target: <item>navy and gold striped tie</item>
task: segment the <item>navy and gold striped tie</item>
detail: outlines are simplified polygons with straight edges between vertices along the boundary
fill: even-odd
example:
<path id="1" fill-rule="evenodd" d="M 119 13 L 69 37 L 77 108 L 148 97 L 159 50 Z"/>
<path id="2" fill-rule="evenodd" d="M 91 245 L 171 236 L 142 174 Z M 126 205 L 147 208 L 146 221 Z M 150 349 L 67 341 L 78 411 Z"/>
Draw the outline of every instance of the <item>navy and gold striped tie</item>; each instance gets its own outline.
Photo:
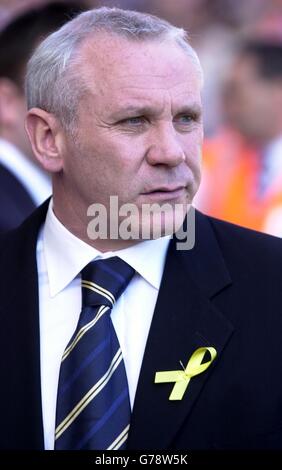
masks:
<path id="1" fill-rule="evenodd" d="M 136 271 L 125 262 L 116 256 L 105 260 L 92 261 L 82 270 L 82 309 L 76 330 L 66 348 L 62 358 L 59 381 L 57 403 L 55 439 L 55 449 L 62 450 L 77 450 L 84 449 L 111 450 L 124 449 L 128 435 L 130 420 L 130 406 L 127 379 L 121 349 L 110 317 L 111 309 L 115 302 L 125 289 Z"/>

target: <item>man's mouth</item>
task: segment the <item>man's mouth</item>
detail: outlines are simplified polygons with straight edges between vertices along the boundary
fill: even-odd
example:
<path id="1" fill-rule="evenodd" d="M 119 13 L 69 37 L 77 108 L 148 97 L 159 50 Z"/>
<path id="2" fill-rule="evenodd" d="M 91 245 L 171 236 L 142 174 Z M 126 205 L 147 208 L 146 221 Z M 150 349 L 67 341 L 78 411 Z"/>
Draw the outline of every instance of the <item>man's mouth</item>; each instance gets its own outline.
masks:
<path id="1" fill-rule="evenodd" d="M 186 192 L 186 186 L 184 185 L 177 185 L 171 186 L 167 185 L 169 186 L 164 186 L 156 187 L 142 193 L 140 194 L 143 196 L 147 197 L 151 199 L 165 200 L 176 199 L 182 196 L 183 196 L 184 192 Z"/>

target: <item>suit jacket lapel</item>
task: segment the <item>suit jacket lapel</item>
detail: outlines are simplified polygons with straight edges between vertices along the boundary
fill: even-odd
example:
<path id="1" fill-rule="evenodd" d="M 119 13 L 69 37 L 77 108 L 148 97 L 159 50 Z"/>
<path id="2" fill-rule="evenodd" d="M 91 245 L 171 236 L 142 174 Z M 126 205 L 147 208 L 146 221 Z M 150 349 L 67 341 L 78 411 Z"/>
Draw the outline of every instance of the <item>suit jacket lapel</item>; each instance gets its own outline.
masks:
<path id="1" fill-rule="evenodd" d="M 39 229 L 45 218 L 48 205 L 47 202 L 39 209 L 17 230 L 9 233 L 5 245 L 5 252 L 1 252 L 1 266 L 2 274 L 0 296 L 1 294 L 2 314 L 5 318 L 5 329 L 1 334 L 0 346 L 1 350 L 0 355 L 3 361 L 1 365 L 2 378 L 1 393 L 1 417 L 2 427 L 6 429 L 3 434 L 1 448 L 36 449 L 44 449 L 41 401 L 39 322 L 37 266 L 36 259 L 36 246 Z M 7 443 L 3 442 L 7 437 Z"/>
<path id="2" fill-rule="evenodd" d="M 223 349 L 233 330 L 232 324 L 211 304 L 210 298 L 232 282 L 231 281 L 212 229 L 207 218 L 197 214 L 196 241 L 195 249 L 185 252 L 175 250 L 175 239 L 171 242 L 158 299 L 147 343 L 136 395 L 128 443 L 128 449 L 164 449 L 170 447 L 174 437 L 184 421 L 188 416 L 201 392 L 202 388 L 208 384 L 209 377 L 220 360 Z M 181 369 L 180 360 L 186 366 L 188 361 L 192 354 L 197 348 L 204 346 L 213 346 L 219 354 L 214 362 L 204 373 L 192 378 L 181 401 L 169 401 L 169 396 L 174 384 L 153 384 L 156 371 L 164 371 Z"/>

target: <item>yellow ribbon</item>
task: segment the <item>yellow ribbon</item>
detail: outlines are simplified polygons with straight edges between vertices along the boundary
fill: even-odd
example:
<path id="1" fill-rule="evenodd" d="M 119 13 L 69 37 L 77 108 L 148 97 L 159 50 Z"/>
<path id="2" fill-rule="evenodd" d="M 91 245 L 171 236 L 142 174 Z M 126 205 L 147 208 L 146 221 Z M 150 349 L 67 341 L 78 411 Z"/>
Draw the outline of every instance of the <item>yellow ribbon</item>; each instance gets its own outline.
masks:
<path id="1" fill-rule="evenodd" d="M 167 371 L 157 372 L 155 375 L 155 383 L 160 383 L 175 382 L 173 389 L 169 397 L 169 400 L 181 400 L 187 388 L 191 378 L 205 371 L 211 364 L 214 360 L 217 354 L 215 348 L 211 347 L 201 347 L 196 350 L 192 355 L 189 360 L 185 370 Z M 209 361 L 202 364 L 202 361 L 207 351 L 210 353 L 211 358 Z"/>

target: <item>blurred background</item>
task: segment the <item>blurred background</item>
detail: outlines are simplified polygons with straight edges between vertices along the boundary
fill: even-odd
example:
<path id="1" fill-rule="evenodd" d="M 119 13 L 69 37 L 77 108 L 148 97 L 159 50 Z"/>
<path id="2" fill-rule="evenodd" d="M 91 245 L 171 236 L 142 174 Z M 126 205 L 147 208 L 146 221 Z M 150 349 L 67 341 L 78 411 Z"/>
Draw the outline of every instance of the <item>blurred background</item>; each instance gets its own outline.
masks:
<path id="1" fill-rule="evenodd" d="M 150 0 L 92 0 L 55 2 L 46 0 L 0 0 L 0 232 L 15 225 L 30 212 L 31 207 L 23 212 L 15 221 L 1 222 L 7 206 L 7 192 L 10 186 L 1 183 L 1 169 L 12 171 L 15 167 L 8 163 L 9 156 L 2 156 L 1 148 L 7 150 L 7 144 L 17 148 L 19 139 L 15 134 L 22 125 L 11 118 L 14 113 L 8 112 L 13 104 L 12 93 L 22 94 L 21 83 L 8 71 L 7 57 L 16 61 L 17 54 L 11 53 L 8 46 L 6 30 L 23 15 L 32 10 L 39 10 L 51 4 L 63 4 L 67 9 L 63 17 L 65 22 L 81 9 L 102 6 L 117 6 L 156 14 L 187 30 L 192 44 L 199 56 L 204 70 L 205 82 L 203 94 L 205 138 L 203 153 L 203 176 L 201 188 L 195 200 L 195 205 L 205 213 L 267 233 L 282 236 L 282 0 Z M 58 27 L 57 12 L 47 14 L 50 20 L 48 27 L 39 28 L 39 16 L 33 18 L 38 30 L 31 49 L 47 34 Z M 13 38 L 16 47 L 26 40 L 32 27 L 29 22 L 28 31 L 15 24 Z M 42 201 L 33 197 L 31 189 L 26 185 L 26 189 L 33 200 L 33 207 Z M 23 146 L 19 149 L 24 159 L 29 151 Z M 23 181 L 22 170 L 12 175 Z M 51 191 L 47 184 L 42 199 Z M 1 185 L 5 190 L 5 194 L 1 196 Z M 23 76 L 25 64 L 21 64 Z M 36 178 L 35 172 L 31 178 Z M 32 158 L 28 157 L 29 164 Z"/>

